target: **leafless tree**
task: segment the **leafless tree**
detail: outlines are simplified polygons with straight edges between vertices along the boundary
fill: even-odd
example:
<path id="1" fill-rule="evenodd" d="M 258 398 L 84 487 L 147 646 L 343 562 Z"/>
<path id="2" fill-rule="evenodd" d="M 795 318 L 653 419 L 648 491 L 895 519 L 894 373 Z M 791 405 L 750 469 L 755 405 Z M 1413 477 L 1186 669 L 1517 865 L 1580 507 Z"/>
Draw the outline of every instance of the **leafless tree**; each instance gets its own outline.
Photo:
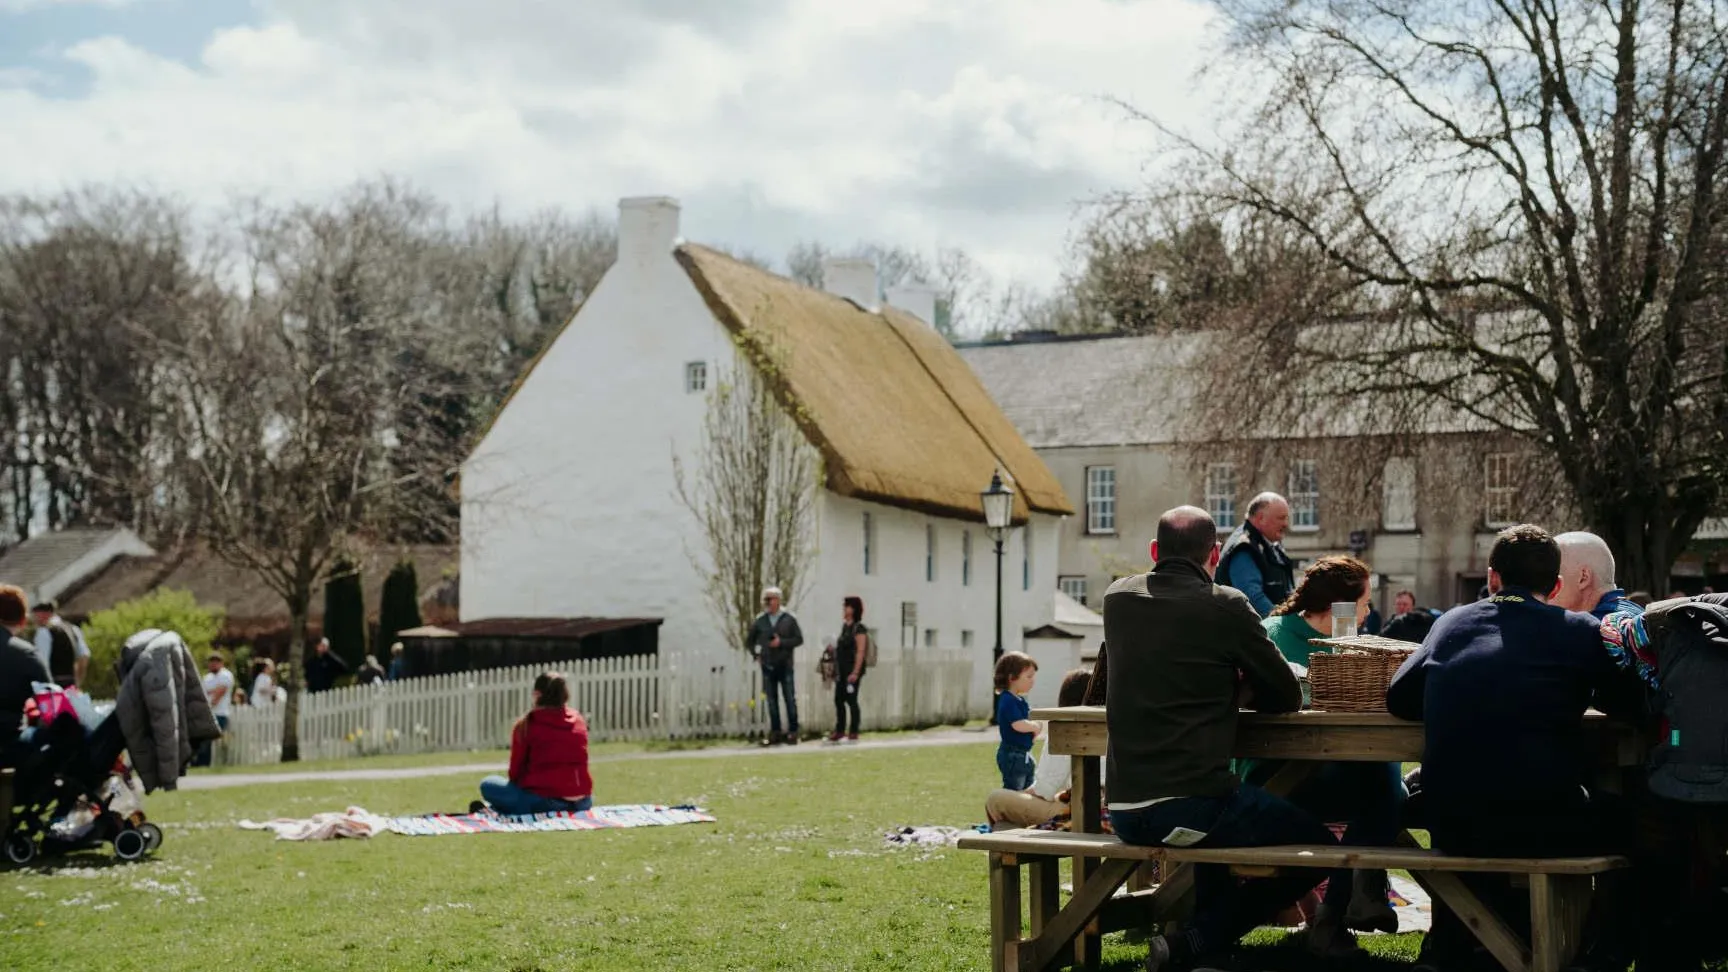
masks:
<path id="1" fill-rule="evenodd" d="M 1222 375 L 1255 396 L 1224 406 L 1294 423 L 1294 416 L 1385 434 L 1445 428 L 1520 441 L 1531 469 L 1552 472 L 1583 525 L 1609 539 L 1627 584 L 1661 590 L 1677 554 L 1728 493 L 1728 323 L 1723 314 L 1724 150 L 1728 137 L 1728 8 L 1715 0 L 1472 0 L 1441 4 L 1404 0 L 1220 0 L 1235 64 L 1269 95 L 1243 124 L 1214 144 L 1167 131 L 1181 147 L 1193 199 L 1232 233 L 1269 225 L 1323 256 L 1371 313 L 1326 323 L 1245 312 L 1224 328 Z"/>
<path id="2" fill-rule="evenodd" d="M 148 194 L 90 188 L 51 197 L 0 198 L 0 332 L 6 335 L 8 361 L 0 375 L 0 441 L 4 441 L 6 510 L 0 528 L 20 538 L 34 517 L 53 528 L 82 524 L 129 526 L 155 541 L 189 528 L 196 514 L 184 506 L 174 441 L 162 423 L 167 394 L 161 363 L 152 354 L 158 340 L 172 334 L 191 304 L 210 299 L 213 290 L 187 216 L 178 203 Z"/>
<path id="3" fill-rule="evenodd" d="M 438 491 L 460 460 L 437 425 L 442 404 L 465 389 L 439 386 L 448 373 L 419 367 L 400 352 L 444 333 L 431 254 L 441 245 L 441 212 L 430 200 L 389 183 L 362 185 L 330 205 L 252 206 L 239 221 L 247 286 L 230 304 L 194 323 L 178 355 L 185 397 L 178 414 L 208 511 L 202 538 L 235 567 L 253 571 L 282 599 L 292 622 L 282 758 L 298 759 L 297 716 L 311 599 L 333 563 L 356 546 L 409 528 L 442 529 L 451 510 Z"/>
<path id="4" fill-rule="evenodd" d="M 733 644 L 742 647 L 759 609 L 759 595 L 766 586 L 780 586 L 789 603 L 795 603 L 813 559 L 812 530 L 821 463 L 775 391 L 775 355 L 759 349 L 741 350 L 737 364 L 709 392 L 702 437 L 691 470 L 673 456 L 678 495 L 697 521 L 701 542 L 689 555 L 704 581 L 703 593 L 721 632 Z"/>

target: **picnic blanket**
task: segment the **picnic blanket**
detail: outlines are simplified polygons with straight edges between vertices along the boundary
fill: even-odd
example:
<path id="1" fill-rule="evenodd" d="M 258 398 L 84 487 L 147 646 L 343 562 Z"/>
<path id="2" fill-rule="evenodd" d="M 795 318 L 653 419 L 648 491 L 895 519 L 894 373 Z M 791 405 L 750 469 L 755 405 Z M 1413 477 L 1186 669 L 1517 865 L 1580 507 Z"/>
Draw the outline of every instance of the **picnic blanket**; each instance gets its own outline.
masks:
<path id="1" fill-rule="evenodd" d="M 348 807 L 344 811 L 320 813 L 308 818 L 278 818 L 267 821 L 240 820 L 238 827 L 250 830 L 273 830 L 279 840 L 305 841 L 344 838 L 366 838 L 388 831 L 388 820 L 358 807 Z"/>
<path id="2" fill-rule="evenodd" d="M 986 833 L 990 830 L 986 824 L 965 829 L 943 826 L 905 826 L 884 834 L 884 845 L 890 847 L 945 847 L 954 846 L 963 835 L 976 832 Z"/>
<path id="3" fill-rule="evenodd" d="M 369 837 L 390 832 L 411 836 L 427 836 L 484 833 L 518 833 L 601 830 L 716 822 L 716 818 L 693 806 L 619 805 L 593 808 L 586 812 L 507 816 L 489 812 L 458 814 L 433 814 L 386 817 L 352 806 L 340 812 L 319 813 L 309 818 L 279 818 L 267 821 L 240 820 L 237 825 L 246 830 L 274 830 L 277 839 L 300 841 Z"/>
<path id="4" fill-rule="evenodd" d="M 518 833 L 601 830 L 716 822 L 716 818 L 693 806 L 637 805 L 597 806 L 588 811 L 508 816 L 489 812 L 458 814 L 433 814 L 391 817 L 386 821 L 389 831 L 409 836 L 430 836 L 487 833 Z"/>

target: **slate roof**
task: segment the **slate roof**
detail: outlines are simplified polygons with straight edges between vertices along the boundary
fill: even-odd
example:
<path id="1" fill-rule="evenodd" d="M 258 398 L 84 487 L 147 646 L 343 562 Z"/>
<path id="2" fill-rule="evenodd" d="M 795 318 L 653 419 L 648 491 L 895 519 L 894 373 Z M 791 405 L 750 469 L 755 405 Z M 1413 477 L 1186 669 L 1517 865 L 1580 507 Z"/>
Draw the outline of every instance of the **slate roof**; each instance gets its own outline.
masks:
<path id="1" fill-rule="evenodd" d="M 1166 336 L 1105 336 L 1076 340 L 998 343 L 963 346 L 958 350 L 1030 446 L 1037 449 L 1076 447 L 1166 444 L 1180 441 L 1189 382 L 1183 379 L 1182 368 L 1200 353 L 1192 334 Z"/>
<path id="2" fill-rule="evenodd" d="M 123 531 L 113 528 L 70 528 L 31 537 L 0 554 L 0 583 L 12 584 L 33 593 L 44 583 L 51 580 L 81 559 L 91 554 Z"/>

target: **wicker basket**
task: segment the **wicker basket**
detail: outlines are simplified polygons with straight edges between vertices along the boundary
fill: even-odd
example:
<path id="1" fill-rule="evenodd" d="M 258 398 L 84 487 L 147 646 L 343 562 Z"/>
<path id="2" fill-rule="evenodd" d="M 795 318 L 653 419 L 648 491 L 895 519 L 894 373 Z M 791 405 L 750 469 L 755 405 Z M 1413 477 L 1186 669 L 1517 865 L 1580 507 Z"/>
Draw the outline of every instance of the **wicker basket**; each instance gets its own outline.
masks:
<path id="1" fill-rule="evenodd" d="M 1393 677 L 1416 647 L 1412 643 L 1371 636 L 1355 636 L 1348 638 L 1312 640 L 1313 645 L 1326 647 L 1327 651 L 1317 651 L 1309 657 L 1308 678 L 1312 688 L 1311 707 L 1318 710 L 1348 712 L 1385 712 L 1385 695 Z"/>

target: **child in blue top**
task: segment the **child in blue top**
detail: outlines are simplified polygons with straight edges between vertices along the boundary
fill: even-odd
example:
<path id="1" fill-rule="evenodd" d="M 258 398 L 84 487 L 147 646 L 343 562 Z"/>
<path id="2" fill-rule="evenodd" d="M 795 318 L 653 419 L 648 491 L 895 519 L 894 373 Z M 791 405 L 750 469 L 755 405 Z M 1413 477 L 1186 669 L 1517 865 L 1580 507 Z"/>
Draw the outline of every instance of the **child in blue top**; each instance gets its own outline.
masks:
<path id="1" fill-rule="evenodd" d="M 1030 787 L 1035 773 L 1035 764 L 1031 756 L 1032 744 L 1042 733 L 1041 725 L 1029 719 L 1030 709 L 1026 696 L 1033 688 L 1038 665 L 1031 657 L 1021 652 L 1007 652 L 999 660 L 994 673 L 995 688 L 999 693 L 996 709 L 996 719 L 1001 739 L 997 756 L 998 767 L 1002 775 L 1004 789 L 1018 791 Z"/>

